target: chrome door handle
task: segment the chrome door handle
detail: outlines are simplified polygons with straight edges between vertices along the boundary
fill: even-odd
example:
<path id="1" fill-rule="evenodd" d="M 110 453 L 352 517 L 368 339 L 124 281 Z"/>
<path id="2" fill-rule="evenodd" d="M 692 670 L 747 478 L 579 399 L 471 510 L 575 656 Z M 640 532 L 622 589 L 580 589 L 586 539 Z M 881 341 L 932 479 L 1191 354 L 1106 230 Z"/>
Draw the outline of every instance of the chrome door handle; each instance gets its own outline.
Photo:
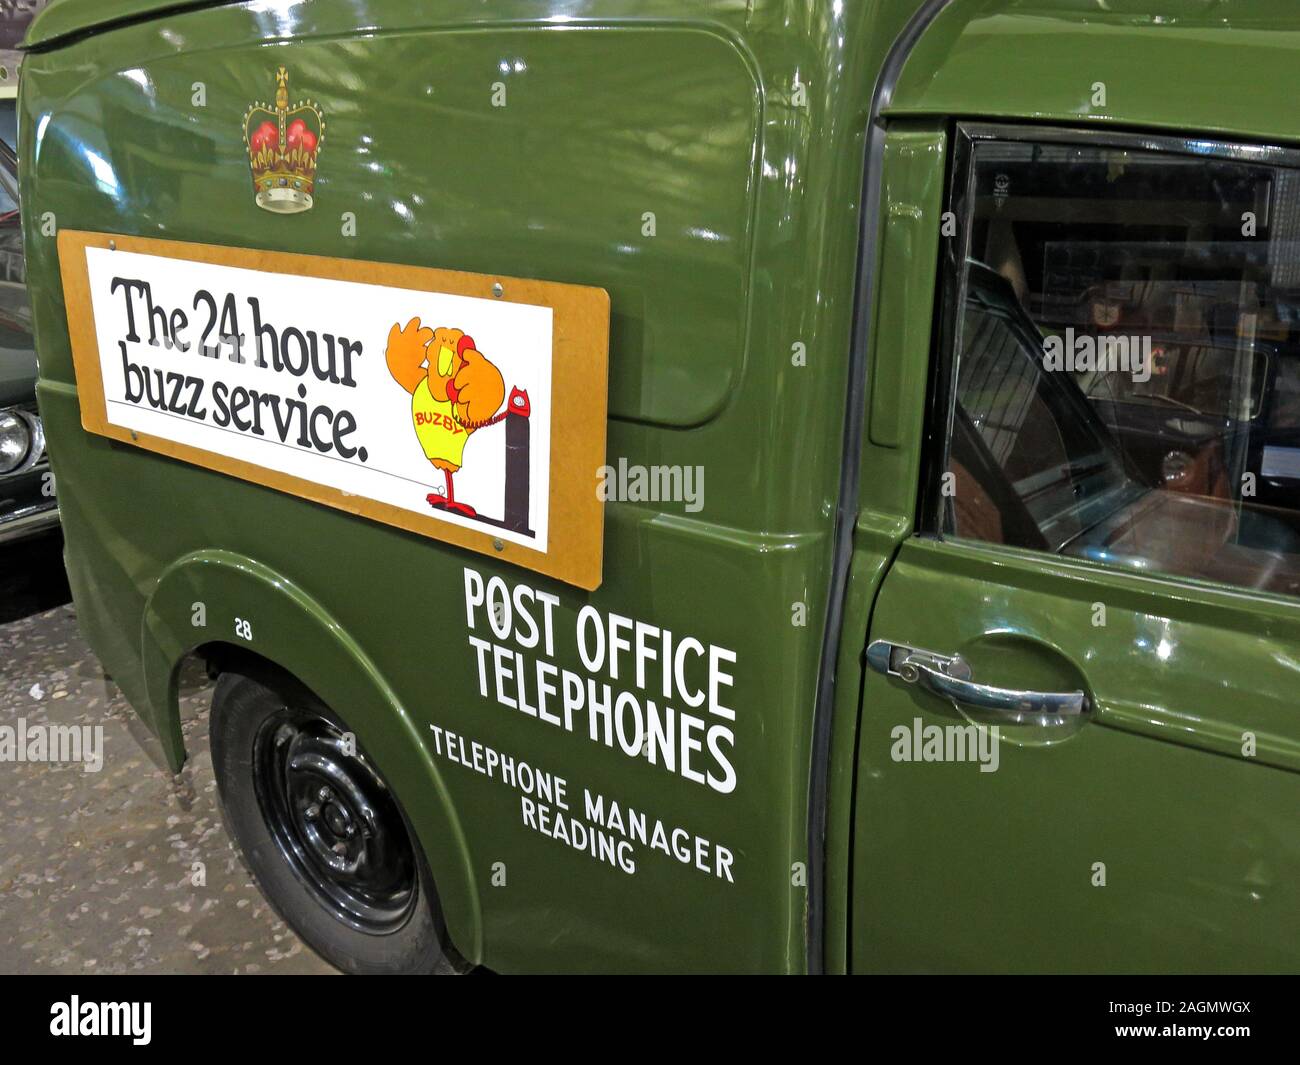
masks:
<path id="1" fill-rule="evenodd" d="M 1063 725 L 1088 710 L 1088 699 L 1083 691 L 1061 692 L 1044 692 L 1003 688 L 977 683 L 972 680 L 969 664 L 958 656 L 946 656 L 877 639 L 868 646 L 867 655 L 869 665 L 878 672 L 924 688 L 957 704 L 977 710 L 996 713 L 1009 724 L 1030 724 L 1050 727 Z"/>

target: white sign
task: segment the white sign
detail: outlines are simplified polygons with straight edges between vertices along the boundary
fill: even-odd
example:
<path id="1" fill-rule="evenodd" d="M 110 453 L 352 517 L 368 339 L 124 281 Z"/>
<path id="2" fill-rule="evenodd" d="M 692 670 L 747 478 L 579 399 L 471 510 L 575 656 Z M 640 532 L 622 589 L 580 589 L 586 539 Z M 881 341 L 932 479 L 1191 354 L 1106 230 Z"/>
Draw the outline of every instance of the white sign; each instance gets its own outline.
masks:
<path id="1" fill-rule="evenodd" d="M 87 246 L 85 252 L 108 424 L 203 450 L 541 550 L 547 551 L 552 379 L 552 309 L 535 305 L 198 262 Z"/>

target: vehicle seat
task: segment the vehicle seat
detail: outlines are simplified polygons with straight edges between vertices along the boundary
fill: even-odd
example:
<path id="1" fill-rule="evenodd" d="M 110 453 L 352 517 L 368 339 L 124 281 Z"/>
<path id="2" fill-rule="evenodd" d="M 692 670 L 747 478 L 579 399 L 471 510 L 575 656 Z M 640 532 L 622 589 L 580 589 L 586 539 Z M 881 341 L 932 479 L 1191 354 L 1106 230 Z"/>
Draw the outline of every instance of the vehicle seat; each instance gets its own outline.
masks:
<path id="1" fill-rule="evenodd" d="M 962 462 L 955 457 L 950 460 L 949 470 L 954 475 L 952 489 L 953 531 L 957 536 L 998 544 L 1005 544 L 1005 536 L 1001 514 L 992 497 Z"/>

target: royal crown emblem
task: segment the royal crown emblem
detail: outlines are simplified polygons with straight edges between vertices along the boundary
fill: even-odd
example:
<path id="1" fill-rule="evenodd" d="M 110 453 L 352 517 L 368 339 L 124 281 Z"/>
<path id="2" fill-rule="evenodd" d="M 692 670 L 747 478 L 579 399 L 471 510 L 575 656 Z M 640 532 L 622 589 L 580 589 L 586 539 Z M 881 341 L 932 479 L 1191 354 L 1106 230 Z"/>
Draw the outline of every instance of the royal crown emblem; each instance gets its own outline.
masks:
<path id="1" fill-rule="evenodd" d="M 288 71 L 282 66 L 277 73 L 277 86 L 274 108 L 262 102 L 251 105 L 244 118 L 244 140 L 248 151 L 256 202 L 261 208 L 278 213 L 296 213 L 308 210 L 313 206 L 313 190 L 318 158 L 325 129 L 324 115 L 311 100 L 300 101 L 289 107 Z"/>

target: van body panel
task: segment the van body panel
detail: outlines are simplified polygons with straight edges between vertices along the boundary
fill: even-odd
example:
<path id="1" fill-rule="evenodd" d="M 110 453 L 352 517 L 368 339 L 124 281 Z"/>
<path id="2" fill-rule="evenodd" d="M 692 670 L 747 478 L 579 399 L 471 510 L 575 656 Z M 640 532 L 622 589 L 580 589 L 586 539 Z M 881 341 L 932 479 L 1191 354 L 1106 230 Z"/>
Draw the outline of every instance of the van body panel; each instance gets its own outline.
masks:
<path id="1" fill-rule="evenodd" d="M 950 180 L 942 209 L 955 211 L 952 239 L 941 243 L 929 281 L 899 295 L 888 379 L 903 381 L 901 414 L 879 435 L 873 396 L 862 492 L 870 529 L 908 529 L 871 609 L 868 640 L 961 658 L 978 682 L 1015 690 L 1085 692 L 1089 706 L 1081 726 L 1005 726 L 995 772 L 967 761 L 918 761 L 919 738 L 991 721 L 893 677 L 864 668 L 855 780 L 848 968 L 858 971 L 1292 972 L 1297 965 L 1294 884 L 1300 833 L 1283 811 L 1295 809 L 1300 718 L 1294 709 L 1294 646 L 1300 632 L 1295 600 L 1200 582 L 935 537 L 921 492 L 935 468 L 897 466 L 935 457 L 942 415 L 936 413 L 946 342 L 938 326 L 901 343 L 905 322 L 934 323 L 959 314 L 954 289 L 940 284 L 963 254 L 959 228 L 967 197 L 950 150 L 911 177 L 917 190 Z M 989 134 L 1034 143 L 1051 121 L 1061 144 L 1087 145 L 1122 128 L 1130 145 L 1195 157 L 1219 139 L 1252 158 L 1254 141 L 1291 148 L 1297 140 L 1294 122 L 1276 103 L 1296 87 L 1294 6 L 1280 4 L 1240 5 L 1234 12 L 1187 5 L 1165 20 L 1123 9 L 1080 16 L 1076 4 L 957 4 L 946 6 L 912 51 L 888 111 L 891 124 L 966 117 L 1011 119 Z"/>
<path id="2" fill-rule="evenodd" d="M 185 9 L 216 5 L 226 0 L 96 0 L 92 4 L 78 0 L 51 0 L 33 21 L 25 41 L 25 46 L 29 48 L 45 47 L 69 37 L 94 31 L 105 26 Z"/>
<path id="3" fill-rule="evenodd" d="M 456 898 L 449 914 L 455 946 L 474 960 L 502 970 L 805 969 L 810 735 L 830 576 L 857 247 L 864 123 L 876 69 L 915 4 L 225 4 L 70 35 L 32 54 L 23 73 L 24 201 L 41 375 L 79 617 L 87 637 L 176 763 L 175 668 L 190 649 L 230 643 L 289 669 L 339 710 L 393 782 L 431 859 L 448 864 Z M 632 466 L 702 471 L 703 506 L 617 497 L 606 504 L 605 576 L 590 595 L 491 560 L 84 433 L 81 429 L 54 239 L 41 235 L 55 226 L 575 282 L 609 290 L 612 312 L 608 456 Z M 466 582 L 499 579 L 513 595 L 554 595 L 561 637 L 551 664 L 619 691 L 623 678 L 589 672 L 573 646 L 583 607 L 735 656 L 734 682 L 722 691 L 735 725 L 685 754 L 678 736 L 674 767 L 512 707 L 491 655 L 483 675 L 468 636 L 493 637 L 480 607 L 471 630 Z M 263 212 L 253 201 L 242 114 L 273 93 L 276 68 L 288 69 L 292 99 L 311 98 L 326 116 L 313 208 L 291 218 Z M 632 871 L 530 826 L 520 792 L 473 769 L 473 743 L 567 781 L 570 812 L 583 815 L 584 787 L 668 836 L 637 848 Z M 448 757 L 448 733 L 465 744 L 469 766 Z M 690 691 L 700 690 L 704 658 L 685 667 Z M 207 626 L 193 625 L 193 602 L 205 605 Z M 252 622 L 251 641 L 236 635 L 236 619 Z"/>
<path id="4" fill-rule="evenodd" d="M 517 972 L 1294 968 L 1297 743 L 1289 651 L 1300 633 L 1294 602 L 920 536 L 936 436 L 933 408 L 955 245 L 944 229 L 962 119 L 1185 134 L 1292 143 L 1297 17 L 1282 3 L 1183 5 L 1170 19 L 1076 2 L 918 2 L 603 0 L 416 5 L 396 0 L 168 5 L 57 1 L 37 24 L 22 88 L 23 211 L 40 380 L 79 619 L 90 643 L 177 767 L 185 756 L 176 705 L 176 672 L 188 654 L 235 648 L 289 670 L 353 724 L 407 810 L 443 893 L 453 944 L 474 963 Z M 512 566 L 83 431 L 54 236 L 60 227 L 596 285 L 611 297 L 608 427 L 610 467 L 699 471 L 699 498 L 612 497 L 606 505 L 603 584 L 590 594 Z M 1086 687 L 1092 716 L 1062 742 L 1018 734 L 994 774 L 963 763 L 925 775 L 891 757 L 897 726 L 952 721 L 946 704 L 867 668 L 865 648 L 874 639 L 965 655 L 982 678 L 1047 688 Z M 284 66 L 292 99 L 311 98 L 326 118 L 312 210 L 274 216 L 255 204 L 241 120 Z M 639 675 L 633 657 L 590 667 L 580 633 L 600 630 L 608 653 L 620 638 L 694 643 L 682 684 Z M 591 706 L 605 685 L 610 705 L 684 730 L 633 744 Z M 575 725 L 539 709 L 541 663 L 581 685 Z M 556 645 L 519 642 L 550 596 Z M 704 710 L 709 662 L 723 664 L 719 715 Z M 574 842 L 582 820 L 613 842 L 608 852 Z M 1238 680 L 1202 707 L 1207 669 Z M 1247 764 L 1233 748 L 1243 730 L 1258 734 L 1259 756 Z M 1177 651 L 1173 666 L 1154 665 L 1149 651 L 1163 635 Z M 1098 597 L 1111 604 L 1110 628 L 1088 623 Z"/>
<path id="5" fill-rule="evenodd" d="M 856 749 L 864 679 L 862 634 L 868 631 L 872 608 L 890 562 L 915 526 L 903 485 L 915 484 L 920 475 L 920 451 L 872 443 L 889 432 L 893 439 L 913 439 L 924 420 L 926 361 L 900 358 L 900 352 L 926 351 L 931 341 L 931 316 L 923 311 L 934 292 L 934 267 L 941 236 L 931 221 L 939 215 L 944 191 L 942 162 L 948 142 L 944 123 L 921 120 L 892 123 L 883 150 L 877 307 L 869 350 L 866 435 L 860 492 L 862 506 L 853 529 L 853 552 L 845 596 L 844 635 L 836 667 L 836 699 L 833 709 L 831 749 L 836 753 Z M 839 754 L 832 758 L 828 783 L 826 968 L 831 972 L 847 969 L 855 871 L 850 865 L 854 836 L 854 791 L 858 775 L 855 763 Z"/>
<path id="6" fill-rule="evenodd" d="M 1061 122 L 1085 128 L 1126 126 L 1273 141 L 1295 141 L 1295 126 L 1285 105 L 1300 89 L 1294 55 L 1300 40 L 1300 12 L 1286 0 L 1228 4 L 1179 3 L 1160 13 L 1143 4 L 1107 4 L 1104 11 L 1061 0 L 981 4 L 958 0 L 945 6 L 918 41 L 900 78 L 888 112 Z"/>
<path id="7" fill-rule="evenodd" d="M 1062 691 L 1084 684 L 1095 701 L 1095 718 L 1064 737 L 1033 726 L 1003 728 L 997 771 L 986 773 L 970 762 L 920 764 L 895 759 L 900 738 L 930 726 L 964 726 L 968 721 L 933 699 L 869 672 L 864 689 L 855 850 L 853 969 L 867 971 L 1294 972 L 1299 929 L 1292 888 L 1300 865 L 1300 832 L 1291 816 L 1300 782 L 1295 773 L 1266 763 L 1265 748 L 1280 746 L 1275 729 L 1296 726 L 1287 651 L 1297 638 L 1295 614 L 1264 634 L 1239 615 L 1234 632 L 1221 602 L 1187 600 L 1171 609 L 1161 589 L 1104 588 L 1093 573 L 1046 570 L 1038 560 L 1009 560 L 909 539 L 885 581 L 870 623 L 873 636 L 964 655 L 983 682 Z M 1254 719 L 1222 737 L 1221 754 L 1204 750 L 1194 732 L 1228 707 Z M 1223 675 L 1226 661 L 1252 662 L 1251 694 L 1215 689 L 1189 663 L 1206 663 L 1209 675 Z M 1114 711 L 1140 707 L 1151 724 L 1163 717 L 1166 726 L 1136 735 Z M 1148 660 L 1163 640 L 1169 662 L 1155 688 Z M 914 603 L 941 595 L 952 611 L 917 613 Z M 1258 733 L 1259 756 L 1242 757 L 1242 738 Z M 1097 601 L 1107 605 L 1106 626 L 1091 623 Z"/>

